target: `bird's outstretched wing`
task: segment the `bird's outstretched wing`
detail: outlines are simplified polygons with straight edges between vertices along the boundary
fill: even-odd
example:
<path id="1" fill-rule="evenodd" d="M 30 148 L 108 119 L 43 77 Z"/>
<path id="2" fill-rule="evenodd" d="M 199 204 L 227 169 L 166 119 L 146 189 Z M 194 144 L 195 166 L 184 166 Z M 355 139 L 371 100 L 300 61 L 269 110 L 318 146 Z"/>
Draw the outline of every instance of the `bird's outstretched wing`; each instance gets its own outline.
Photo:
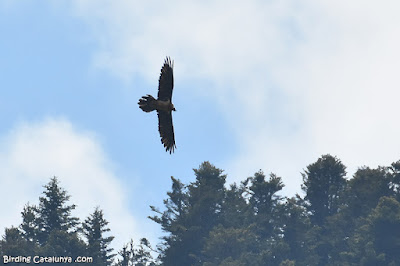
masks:
<path id="1" fill-rule="evenodd" d="M 161 70 L 159 81 L 158 96 L 158 100 L 167 101 L 167 100 L 171 101 L 173 88 L 174 84 L 173 77 L 173 61 L 168 57 L 164 60 L 164 64 Z"/>
<path id="2" fill-rule="evenodd" d="M 161 137 L 161 141 L 165 148 L 168 153 L 169 150 L 170 154 L 174 151 L 175 147 L 176 148 L 174 135 L 174 131 L 171 112 L 157 111 L 158 116 L 159 132 Z"/>

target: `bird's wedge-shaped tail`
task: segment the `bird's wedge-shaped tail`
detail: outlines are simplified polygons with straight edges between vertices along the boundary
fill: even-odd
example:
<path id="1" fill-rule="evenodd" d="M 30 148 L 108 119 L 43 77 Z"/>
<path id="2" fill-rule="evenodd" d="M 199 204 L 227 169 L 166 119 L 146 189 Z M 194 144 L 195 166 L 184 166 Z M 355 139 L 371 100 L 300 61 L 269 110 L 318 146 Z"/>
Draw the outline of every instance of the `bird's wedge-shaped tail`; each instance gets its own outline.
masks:
<path id="1" fill-rule="evenodd" d="M 154 97 L 150 95 L 145 95 L 147 96 L 143 96 L 140 100 L 139 98 L 139 104 L 138 102 L 140 109 L 141 109 L 145 112 L 149 112 L 153 111 L 157 109 L 157 101 Z"/>

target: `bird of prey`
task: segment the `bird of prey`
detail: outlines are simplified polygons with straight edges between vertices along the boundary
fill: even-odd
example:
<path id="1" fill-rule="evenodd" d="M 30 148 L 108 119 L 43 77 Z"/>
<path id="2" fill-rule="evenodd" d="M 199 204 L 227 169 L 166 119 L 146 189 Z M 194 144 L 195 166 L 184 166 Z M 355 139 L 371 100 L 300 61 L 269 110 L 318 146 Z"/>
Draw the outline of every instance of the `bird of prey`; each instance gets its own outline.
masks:
<path id="1" fill-rule="evenodd" d="M 159 81 L 158 91 L 158 95 L 157 99 L 150 95 L 143 96 L 138 103 L 140 108 L 145 112 L 151 112 L 155 110 L 157 111 L 158 119 L 158 127 L 161 139 L 161 142 L 164 146 L 167 152 L 172 153 L 176 147 L 175 142 L 173 125 L 172 118 L 172 111 L 176 111 L 175 107 L 171 101 L 174 83 L 173 80 L 173 61 L 167 56 L 162 67 L 160 76 Z"/>

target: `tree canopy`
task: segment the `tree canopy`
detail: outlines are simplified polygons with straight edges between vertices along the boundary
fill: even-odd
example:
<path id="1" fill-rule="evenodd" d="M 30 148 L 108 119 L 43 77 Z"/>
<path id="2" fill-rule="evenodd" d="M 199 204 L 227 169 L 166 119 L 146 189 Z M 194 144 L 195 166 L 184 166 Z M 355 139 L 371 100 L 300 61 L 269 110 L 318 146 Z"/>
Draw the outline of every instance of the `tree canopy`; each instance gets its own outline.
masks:
<path id="1" fill-rule="evenodd" d="M 70 204 L 70 197 L 55 177 L 47 184 L 37 206 L 27 203 L 22 211 L 22 223 L 17 227 L 6 228 L 0 242 L 0 256 L 36 255 L 51 256 L 87 256 L 93 258 L 95 265 L 145 266 L 166 265 L 182 266 L 193 265 L 206 266 L 223 265 L 227 266 L 298 265 L 400 265 L 400 160 L 389 166 L 376 168 L 360 167 L 352 177 L 346 177 L 346 167 L 339 159 L 328 154 L 307 166 L 303 173 L 302 195 L 285 197 L 280 193 L 284 185 L 281 177 L 273 173 L 266 175 L 261 169 L 241 182 L 227 185 L 225 172 L 205 160 L 194 172 L 194 181 L 186 185 L 176 177 L 171 177 L 171 188 L 161 206 L 149 206 L 154 214 L 148 218 L 158 224 L 164 233 L 155 249 L 145 237 L 126 244 L 115 254 L 109 246 L 113 238 L 103 211 L 98 207 L 82 222 L 72 214 L 77 205 Z"/>

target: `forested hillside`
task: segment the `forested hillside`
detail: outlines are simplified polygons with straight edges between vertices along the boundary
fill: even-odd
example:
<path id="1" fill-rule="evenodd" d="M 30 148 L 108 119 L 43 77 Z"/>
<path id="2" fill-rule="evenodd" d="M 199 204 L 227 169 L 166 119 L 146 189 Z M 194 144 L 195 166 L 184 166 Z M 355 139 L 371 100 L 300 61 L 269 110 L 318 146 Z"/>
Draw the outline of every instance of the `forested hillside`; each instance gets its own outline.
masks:
<path id="1" fill-rule="evenodd" d="M 304 196 L 297 195 L 290 198 L 281 196 L 280 192 L 284 186 L 281 178 L 275 174 L 266 175 L 260 170 L 239 184 L 226 185 L 226 174 L 208 162 L 203 162 L 198 169 L 194 169 L 195 179 L 190 184 L 183 184 L 179 179 L 172 177 L 172 189 L 167 194 L 163 206 L 149 206 L 155 214 L 148 218 L 159 224 L 165 234 L 154 249 L 145 238 L 128 243 L 118 251 L 112 250 L 109 245 L 113 238 L 102 210 L 98 207 L 83 222 L 70 214 L 76 206 L 69 203 L 69 195 L 54 178 L 47 184 L 37 206 L 27 204 L 22 211 L 22 222 L 18 227 L 6 228 L 0 243 L 0 256 L 69 256 L 73 258 L 83 255 L 93 259 L 93 265 L 166 265 L 177 266 L 200 265 L 204 266 L 293 265 L 400 265 L 400 160 L 390 166 L 373 169 L 366 167 L 359 168 L 352 178 L 346 179 L 346 167 L 339 159 L 330 155 L 324 155 L 315 162 L 307 166 L 302 174 Z"/>

